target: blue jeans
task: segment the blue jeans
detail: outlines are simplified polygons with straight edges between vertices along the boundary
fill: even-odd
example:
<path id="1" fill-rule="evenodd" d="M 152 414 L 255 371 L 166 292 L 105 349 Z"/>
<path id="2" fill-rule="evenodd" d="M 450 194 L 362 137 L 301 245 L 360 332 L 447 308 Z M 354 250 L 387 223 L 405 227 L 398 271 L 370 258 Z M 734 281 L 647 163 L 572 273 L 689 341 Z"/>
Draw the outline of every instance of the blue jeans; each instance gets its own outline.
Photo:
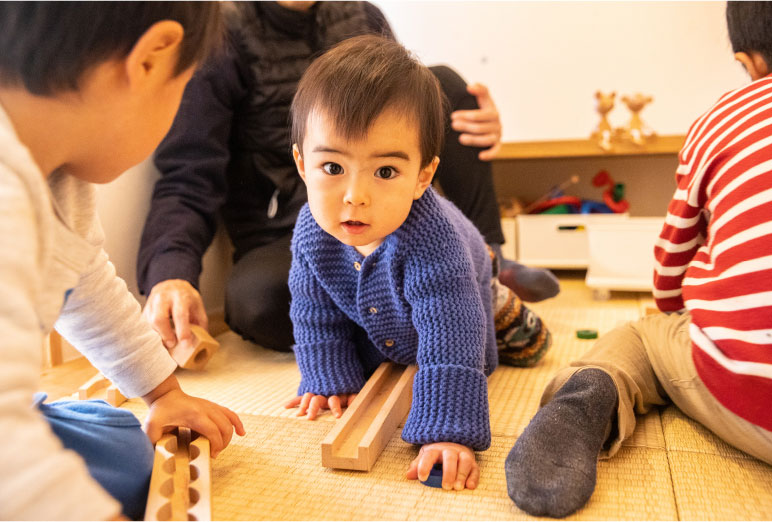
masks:
<path id="1" fill-rule="evenodd" d="M 137 419 L 131 412 L 113 407 L 101 400 L 77 401 L 68 400 L 44 404 L 46 394 L 38 393 L 35 397 L 35 404 L 43 414 L 65 447 L 78 453 L 85 461 L 91 475 L 107 491 L 123 505 L 123 514 L 136 520 L 143 519 L 154 456 L 154 449 Z"/>

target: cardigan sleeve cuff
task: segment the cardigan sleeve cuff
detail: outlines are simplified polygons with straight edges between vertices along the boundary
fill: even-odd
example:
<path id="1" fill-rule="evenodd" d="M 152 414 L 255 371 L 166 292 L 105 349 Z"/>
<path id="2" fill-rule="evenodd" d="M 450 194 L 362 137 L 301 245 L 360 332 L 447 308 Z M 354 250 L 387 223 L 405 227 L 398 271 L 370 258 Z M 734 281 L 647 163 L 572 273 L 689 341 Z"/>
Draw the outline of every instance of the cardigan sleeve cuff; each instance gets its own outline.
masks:
<path id="1" fill-rule="evenodd" d="M 364 372 L 353 343 L 349 341 L 323 341 L 311 344 L 299 344 L 294 346 L 297 361 L 302 378 L 298 391 L 299 396 L 308 392 L 326 396 L 353 393 L 359 392 L 365 383 Z"/>
<path id="2" fill-rule="evenodd" d="M 479 451 L 487 449 L 490 445 L 491 441 L 487 387 L 487 379 L 480 370 L 464 366 L 452 365 L 432 365 L 419 368 L 414 381 L 412 406 L 401 437 L 407 442 L 415 444 L 426 444 L 438 442 L 453 442 L 467 446 Z"/>

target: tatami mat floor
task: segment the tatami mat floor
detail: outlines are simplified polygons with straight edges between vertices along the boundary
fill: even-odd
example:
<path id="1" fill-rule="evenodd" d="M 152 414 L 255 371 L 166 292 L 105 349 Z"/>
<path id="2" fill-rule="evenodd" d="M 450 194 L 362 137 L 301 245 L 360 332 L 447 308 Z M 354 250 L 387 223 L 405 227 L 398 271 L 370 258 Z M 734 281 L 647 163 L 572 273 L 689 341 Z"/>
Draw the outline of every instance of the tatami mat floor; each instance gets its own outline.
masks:
<path id="1" fill-rule="evenodd" d="M 333 471 L 320 466 L 320 443 L 335 420 L 327 413 L 315 422 L 296 417 L 294 411 L 283 409 L 283 403 L 295 394 L 300 377 L 292 355 L 271 352 L 245 342 L 230 331 L 218 337 L 223 346 L 204 372 L 179 371 L 179 377 L 185 390 L 224 404 L 240 414 L 249 434 L 235 439 L 213 464 L 213 518 L 227 520 L 265 519 L 424 520 L 523 520 L 532 518 L 515 507 L 507 496 L 503 465 L 507 453 L 536 410 L 543 387 L 555 371 L 588 349 L 593 342 L 576 339 L 576 329 L 596 328 L 601 335 L 618 324 L 640 316 L 652 300 L 646 294 L 614 293 L 609 301 L 595 301 L 579 274 L 562 274 L 562 293 L 556 298 L 533 306 L 553 331 L 554 345 L 540 365 L 533 369 L 500 368 L 488 379 L 493 440 L 490 450 L 477 454 L 481 469 L 481 483 L 475 491 L 449 492 L 428 488 L 403 476 L 417 450 L 395 434 L 371 472 Z M 772 468 L 727 445 L 670 406 L 641 418 L 635 433 L 615 458 L 599 463 L 597 488 L 589 503 L 569 519 L 583 520 L 772 519 Z M 83 382 L 90 376 L 87 371 L 73 364 L 44 372 L 44 382 L 62 393 L 75 374 Z M 142 418 L 147 412 L 143 402 L 134 399 L 125 405 Z"/>

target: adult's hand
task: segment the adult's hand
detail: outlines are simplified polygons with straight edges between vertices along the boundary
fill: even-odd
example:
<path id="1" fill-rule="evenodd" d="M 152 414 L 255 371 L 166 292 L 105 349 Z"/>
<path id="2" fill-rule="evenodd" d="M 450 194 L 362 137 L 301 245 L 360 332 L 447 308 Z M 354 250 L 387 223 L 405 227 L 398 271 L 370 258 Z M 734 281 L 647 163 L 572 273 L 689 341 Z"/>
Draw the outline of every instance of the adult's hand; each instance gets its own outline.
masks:
<path id="1" fill-rule="evenodd" d="M 463 145 L 488 148 L 479 153 L 479 160 L 490 161 L 495 157 L 501 146 L 502 127 L 498 110 L 486 86 L 478 82 L 467 86 L 468 92 L 476 97 L 479 109 L 475 110 L 462 110 L 454 111 L 451 115 L 451 124 L 453 129 L 460 132 L 459 141 Z"/>
<path id="2" fill-rule="evenodd" d="M 195 324 L 208 329 L 208 320 L 200 293 L 189 282 L 179 279 L 161 281 L 153 287 L 144 308 L 143 314 L 146 319 L 160 335 L 166 348 L 171 349 L 179 343 L 192 344 L 194 337 L 190 329 L 190 324 Z"/>

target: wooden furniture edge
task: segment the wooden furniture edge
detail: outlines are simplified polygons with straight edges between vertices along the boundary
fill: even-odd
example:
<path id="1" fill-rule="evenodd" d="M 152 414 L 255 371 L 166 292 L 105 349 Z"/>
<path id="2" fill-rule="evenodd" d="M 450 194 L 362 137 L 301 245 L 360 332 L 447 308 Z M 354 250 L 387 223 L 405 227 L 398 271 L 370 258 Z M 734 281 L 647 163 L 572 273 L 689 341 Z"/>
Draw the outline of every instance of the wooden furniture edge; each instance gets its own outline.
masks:
<path id="1" fill-rule="evenodd" d="M 602 149 L 595 140 L 586 139 L 503 142 L 495 160 L 499 161 L 533 159 L 573 158 L 580 157 L 606 157 L 678 154 L 685 141 L 685 135 L 664 135 L 652 137 L 644 146 L 623 142 L 614 142 L 611 150 L 607 152 Z"/>

